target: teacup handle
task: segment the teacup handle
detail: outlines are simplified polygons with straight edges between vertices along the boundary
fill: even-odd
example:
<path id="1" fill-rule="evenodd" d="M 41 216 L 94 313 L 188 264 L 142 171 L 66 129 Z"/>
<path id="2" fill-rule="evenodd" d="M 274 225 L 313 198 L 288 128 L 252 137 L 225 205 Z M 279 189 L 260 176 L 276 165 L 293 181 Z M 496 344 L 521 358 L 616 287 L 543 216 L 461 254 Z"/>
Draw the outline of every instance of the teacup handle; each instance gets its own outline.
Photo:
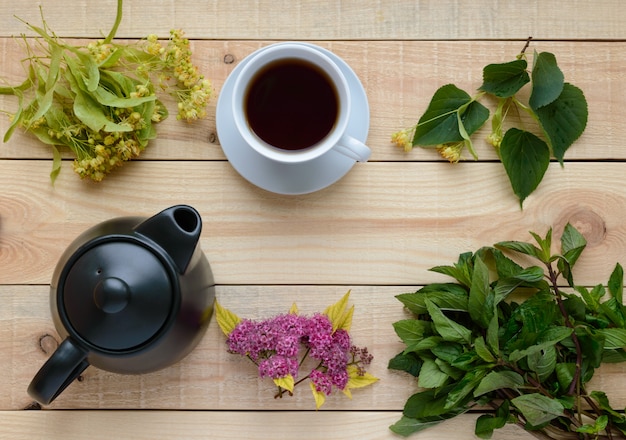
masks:
<path id="1" fill-rule="evenodd" d="M 89 366 L 87 359 L 87 352 L 77 345 L 69 336 L 59 346 L 34 377 L 28 388 L 28 394 L 40 403 L 46 405 L 50 403 L 72 382 Z"/>
<path id="2" fill-rule="evenodd" d="M 363 143 L 356 139 L 347 135 L 343 135 L 340 139 L 337 144 L 332 149 L 346 156 L 359 162 L 366 162 L 369 158 L 371 154 L 371 149 Z"/>

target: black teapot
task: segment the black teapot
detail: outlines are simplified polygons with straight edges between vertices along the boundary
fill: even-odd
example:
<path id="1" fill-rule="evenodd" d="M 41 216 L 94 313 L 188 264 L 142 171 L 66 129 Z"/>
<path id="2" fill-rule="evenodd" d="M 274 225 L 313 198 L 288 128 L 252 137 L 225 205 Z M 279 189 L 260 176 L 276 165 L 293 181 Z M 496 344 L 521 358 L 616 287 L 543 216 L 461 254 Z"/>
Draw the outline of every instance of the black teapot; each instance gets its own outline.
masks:
<path id="1" fill-rule="evenodd" d="M 214 282 L 209 263 L 199 245 L 202 222 L 199 213 L 190 206 L 178 205 L 169 208 L 150 218 L 122 217 L 103 222 L 87 230 L 71 243 L 56 266 L 51 284 L 51 308 L 55 327 L 64 340 L 35 376 L 27 389 L 30 396 L 42 404 L 49 404 L 90 365 L 112 372 L 130 374 L 146 373 L 166 367 L 182 359 L 197 345 L 206 330 L 213 310 Z"/>

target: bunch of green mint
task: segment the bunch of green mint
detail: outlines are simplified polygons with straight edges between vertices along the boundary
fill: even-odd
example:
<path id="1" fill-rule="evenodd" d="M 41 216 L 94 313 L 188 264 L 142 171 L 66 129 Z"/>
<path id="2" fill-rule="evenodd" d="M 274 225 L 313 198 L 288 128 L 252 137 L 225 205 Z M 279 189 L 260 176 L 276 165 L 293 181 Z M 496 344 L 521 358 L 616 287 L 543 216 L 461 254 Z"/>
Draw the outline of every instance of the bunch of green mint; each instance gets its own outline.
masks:
<path id="1" fill-rule="evenodd" d="M 543 238 L 531 232 L 537 244 L 515 241 L 504 242 L 461 255 L 455 265 L 434 267 L 432 271 L 451 276 L 456 282 L 430 284 L 413 293 L 396 296 L 416 317 L 394 323 L 394 329 L 407 347 L 389 362 L 389 368 L 407 372 L 416 377 L 420 390 L 407 400 L 401 419 L 389 428 L 396 433 L 406 436 L 473 409 L 491 409 L 477 419 L 474 433 L 481 438 L 490 438 L 495 430 L 513 422 L 543 438 L 626 438 L 626 416 L 611 407 L 604 391 L 588 389 L 588 383 L 601 363 L 626 361 L 626 311 L 623 305 L 623 268 L 617 263 L 606 286 L 599 284 L 590 288 L 574 284 L 572 268 L 586 246 L 585 238 L 569 223 L 561 234 L 561 253 L 551 253 L 552 229 Z M 509 257 L 510 253 L 523 254 L 538 264 L 524 267 Z"/>
<path id="2" fill-rule="evenodd" d="M 483 70 L 483 82 L 477 95 L 472 96 L 452 84 L 444 85 L 436 91 L 427 109 L 415 126 L 392 134 L 392 142 L 409 151 L 415 146 L 437 149 L 442 156 L 451 162 L 458 162 L 465 146 L 477 160 L 471 137 L 489 119 L 490 111 L 478 101 L 486 96 L 496 100 L 497 106 L 492 118 L 492 131 L 487 140 L 494 146 L 505 169 L 514 192 L 522 203 L 537 187 L 543 177 L 553 156 L 563 165 L 565 151 L 580 137 L 586 127 L 588 115 L 587 103 L 583 92 L 575 86 L 566 82 L 553 54 L 548 52 L 534 53 L 533 66 L 529 76 L 525 47 L 514 61 L 487 65 Z M 519 120 L 521 128 L 511 127 L 504 131 L 503 126 L 507 117 L 524 113 L 529 115 L 537 124 L 542 137 L 534 133 Z M 533 86 L 528 103 L 523 103 L 518 96 L 518 92 L 529 83 Z"/>

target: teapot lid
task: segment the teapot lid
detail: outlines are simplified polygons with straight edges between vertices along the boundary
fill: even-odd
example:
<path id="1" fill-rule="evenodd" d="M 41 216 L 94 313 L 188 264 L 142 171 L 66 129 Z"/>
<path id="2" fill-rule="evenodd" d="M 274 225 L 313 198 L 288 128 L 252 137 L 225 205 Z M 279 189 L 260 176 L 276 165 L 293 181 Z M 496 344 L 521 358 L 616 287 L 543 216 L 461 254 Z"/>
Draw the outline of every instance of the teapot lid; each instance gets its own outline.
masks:
<path id="1" fill-rule="evenodd" d="M 140 242 L 133 240 L 116 237 L 96 244 L 75 255 L 68 264 L 60 281 L 58 294 L 59 310 L 64 310 L 67 320 L 76 333 L 87 342 L 101 349 L 117 351 L 130 350 L 150 341 L 166 323 L 172 311 L 175 301 L 174 288 L 169 271 L 160 257 Z"/>

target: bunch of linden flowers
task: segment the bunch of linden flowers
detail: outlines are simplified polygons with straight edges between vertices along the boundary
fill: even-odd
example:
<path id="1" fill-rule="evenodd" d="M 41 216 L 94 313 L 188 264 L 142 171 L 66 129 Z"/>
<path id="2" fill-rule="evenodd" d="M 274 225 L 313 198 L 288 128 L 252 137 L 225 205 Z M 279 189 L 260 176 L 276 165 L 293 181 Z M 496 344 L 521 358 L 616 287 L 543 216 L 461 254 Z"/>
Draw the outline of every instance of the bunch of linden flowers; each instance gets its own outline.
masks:
<path id="1" fill-rule="evenodd" d="M 36 136 L 40 141 L 51 146 L 53 153 L 52 183 L 61 169 L 61 154 L 58 147 L 67 147 L 75 154 L 74 169 L 81 177 L 99 181 L 116 168 L 139 155 L 156 135 L 155 124 L 168 117 L 167 107 L 157 98 L 157 91 L 171 94 L 178 103 L 178 119 L 190 122 L 206 116 L 206 108 L 212 93 L 211 84 L 192 62 L 189 42 L 181 30 L 172 30 L 168 41 L 161 43 L 155 34 L 135 43 L 117 44 L 113 39 L 122 17 L 122 0 L 118 0 L 116 22 L 106 39 L 76 47 L 65 43 L 49 30 L 44 20 L 43 28 L 25 24 L 39 36 L 33 40 L 24 39 L 27 54 L 26 58 L 28 77 L 20 86 L 0 87 L 0 93 L 15 95 L 20 102 L 16 113 L 10 113 L 11 123 L 4 137 L 5 143 L 17 127 Z"/>

